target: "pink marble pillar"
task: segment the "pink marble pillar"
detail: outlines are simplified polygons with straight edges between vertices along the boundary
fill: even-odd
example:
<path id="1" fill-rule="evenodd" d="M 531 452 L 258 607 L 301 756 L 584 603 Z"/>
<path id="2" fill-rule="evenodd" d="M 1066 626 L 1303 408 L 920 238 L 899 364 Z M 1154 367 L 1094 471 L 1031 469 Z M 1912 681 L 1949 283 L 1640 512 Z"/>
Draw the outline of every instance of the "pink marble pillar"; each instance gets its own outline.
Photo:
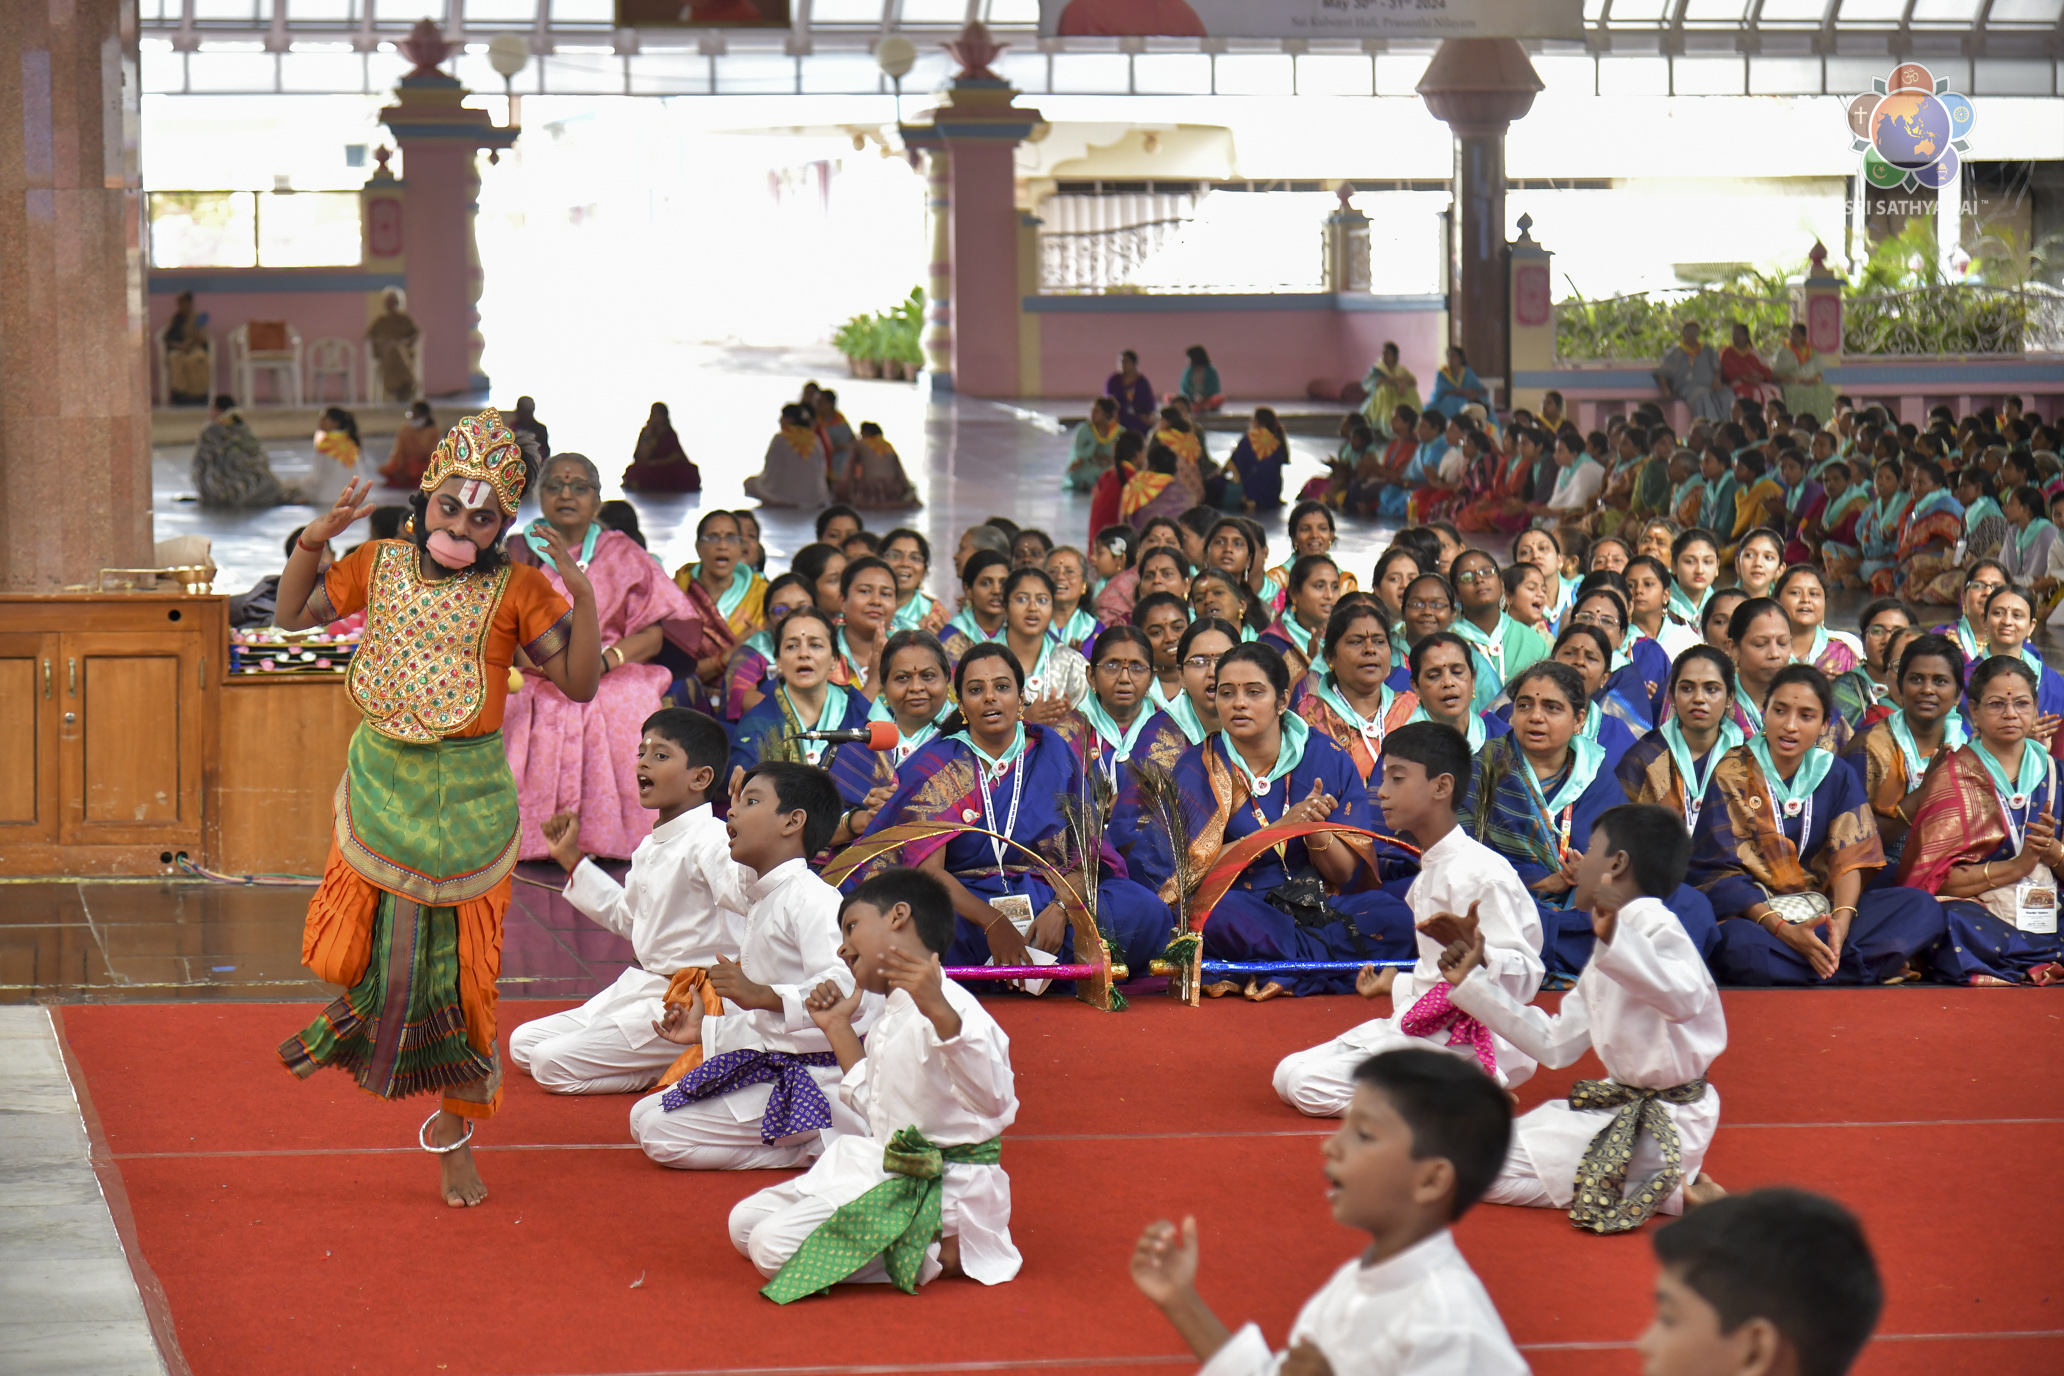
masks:
<path id="1" fill-rule="evenodd" d="M 396 85 L 396 103 L 380 112 L 401 150 L 404 188 L 403 245 L 409 312 L 424 332 L 423 389 L 428 396 L 487 390 L 488 380 L 478 366 L 483 346 L 476 306 L 484 284 L 475 235 L 479 181 L 475 152 L 512 147 L 519 129 L 494 126 L 487 111 L 463 105 L 469 90 L 437 68 L 451 50 L 434 23 L 420 21 L 401 50 L 418 65 Z"/>
<path id="2" fill-rule="evenodd" d="M 64 3 L 9 3 L 0 3 L 0 138 L 0 591 L 46 593 L 96 582 L 101 567 L 149 567 L 152 547 L 150 435 L 140 177 L 138 169 L 138 40 L 135 0 L 68 0 Z"/>
<path id="3" fill-rule="evenodd" d="M 952 336 L 952 372 L 955 390 L 979 397 L 1008 397 L 1017 395 L 1020 296 L 1017 259 L 1019 215 L 1015 204 L 1014 139 L 977 138 L 958 139 L 947 136 L 951 168 L 951 218 L 950 235 L 955 325 Z"/>

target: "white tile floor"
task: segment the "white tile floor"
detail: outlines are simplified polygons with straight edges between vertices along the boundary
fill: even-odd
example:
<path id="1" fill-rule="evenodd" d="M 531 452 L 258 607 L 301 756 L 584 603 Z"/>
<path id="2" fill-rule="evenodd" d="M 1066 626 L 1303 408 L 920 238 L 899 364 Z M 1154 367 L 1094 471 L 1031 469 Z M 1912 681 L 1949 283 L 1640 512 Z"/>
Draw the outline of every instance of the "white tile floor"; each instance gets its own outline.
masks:
<path id="1" fill-rule="evenodd" d="M 138 1288 L 90 1160 L 88 1139 L 48 1012 L 40 1006 L 0 1007 L 0 1370 L 15 1376 L 160 1376 L 168 1370 L 157 1351 Z"/>

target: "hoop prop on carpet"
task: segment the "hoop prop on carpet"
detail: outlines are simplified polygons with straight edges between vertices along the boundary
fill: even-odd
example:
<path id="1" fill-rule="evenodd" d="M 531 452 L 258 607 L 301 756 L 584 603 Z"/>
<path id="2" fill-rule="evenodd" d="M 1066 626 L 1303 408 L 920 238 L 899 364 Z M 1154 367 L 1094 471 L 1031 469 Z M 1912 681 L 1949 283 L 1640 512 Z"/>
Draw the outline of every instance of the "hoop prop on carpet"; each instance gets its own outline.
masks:
<path id="1" fill-rule="evenodd" d="M 1204 973 L 1233 976 L 1281 973 L 1334 972 L 1359 969 L 1364 965 L 1409 967 L 1417 961 L 1305 962 L 1288 961 L 1258 962 L 1203 961 L 1202 956 L 1202 929 L 1214 908 L 1249 865 L 1264 852 L 1288 840 L 1321 833 L 1339 837 L 1374 873 L 1378 873 L 1377 842 L 1420 856 L 1420 849 L 1395 837 L 1355 827 L 1325 822 L 1271 825 L 1223 848 L 1191 897 L 1185 930 L 1172 941 L 1161 959 L 1150 963 L 1151 974 L 1169 976 L 1169 996 L 1199 1006 Z"/>
<path id="2" fill-rule="evenodd" d="M 990 837 L 1025 855 L 1033 869 L 1051 886 L 1073 932 L 1077 963 L 1064 965 L 949 967 L 944 974 L 956 980 L 1074 980 L 1076 998 L 1104 1012 L 1124 1007 L 1122 997 L 1114 998 L 1113 983 L 1129 978 L 1127 967 L 1112 965 L 1109 946 L 1090 906 L 1072 881 L 1035 851 L 1012 838 L 982 828 L 955 822 L 915 821 L 887 828 L 853 843 L 824 866 L 820 876 L 835 887 L 865 865 L 901 848 L 906 843 L 943 835 L 969 833 Z"/>

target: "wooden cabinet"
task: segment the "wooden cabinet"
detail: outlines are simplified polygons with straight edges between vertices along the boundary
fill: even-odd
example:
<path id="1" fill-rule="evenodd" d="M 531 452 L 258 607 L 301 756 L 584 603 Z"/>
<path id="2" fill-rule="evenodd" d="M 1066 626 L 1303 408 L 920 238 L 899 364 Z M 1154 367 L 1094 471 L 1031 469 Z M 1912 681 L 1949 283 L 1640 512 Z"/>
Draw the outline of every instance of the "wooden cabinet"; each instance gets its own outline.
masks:
<path id="1" fill-rule="evenodd" d="M 223 598 L 129 593 L 99 596 L 0 597 L 0 874 L 147 874 L 164 872 L 178 853 L 203 856 L 205 801 L 213 765 L 220 672 L 226 637 Z"/>

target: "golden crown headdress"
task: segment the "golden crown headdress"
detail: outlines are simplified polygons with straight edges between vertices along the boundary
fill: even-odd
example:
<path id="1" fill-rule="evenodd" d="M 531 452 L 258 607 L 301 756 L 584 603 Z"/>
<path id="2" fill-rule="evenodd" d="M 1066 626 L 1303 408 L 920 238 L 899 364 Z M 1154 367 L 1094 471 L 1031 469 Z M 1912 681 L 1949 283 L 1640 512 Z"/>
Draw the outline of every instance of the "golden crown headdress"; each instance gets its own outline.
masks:
<path id="1" fill-rule="evenodd" d="M 491 407 L 460 419 L 439 442 L 421 481 L 421 489 L 426 493 L 435 491 L 446 480 L 456 477 L 486 482 L 491 486 L 506 513 L 516 513 L 526 486 L 525 464 L 519 442 L 498 411 Z"/>

